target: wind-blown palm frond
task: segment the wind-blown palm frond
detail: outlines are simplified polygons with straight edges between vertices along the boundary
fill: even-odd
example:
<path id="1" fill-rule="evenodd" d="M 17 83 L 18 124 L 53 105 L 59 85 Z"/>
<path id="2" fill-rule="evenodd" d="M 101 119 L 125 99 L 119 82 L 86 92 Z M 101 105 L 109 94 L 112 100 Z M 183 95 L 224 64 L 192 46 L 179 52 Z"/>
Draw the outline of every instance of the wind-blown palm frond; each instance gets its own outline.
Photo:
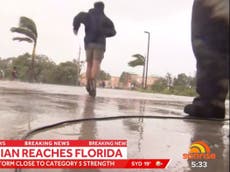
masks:
<path id="1" fill-rule="evenodd" d="M 35 79 L 34 70 L 35 53 L 37 42 L 37 38 L 38 36 L 36 26 L 33 20 L 23 16 L 24 17 L 20 17 L 19 26 L 17 27 L 13 27 L 10 29 L 12 33 L 13 32 L 14 32 L 25 35 L 27 37 L 17 37 L 13 38 L 13 40 L 24 41 L 31 43 L 33 43 L 32 56 L 32 60 L 30 68 L 30 71 L 29 71 L 31 74 L 30 80 L 34 81 L 33 80 Z"/>
<path id="2" fill-rule="evenodd" d="M 33 42 L 33 40 L 27 37 L 14 37 L 13 40 L 15 40 L 20 41 L 18 42 L 25 41 L 31 43 Z"/>
<path id="3" fill-rule="evenodd" d="M 26 28 L 18 27 L 12 27 L 11 30 L 13 32 L 15 32 L 26 35 L 27 36 L 33 40 L 35 43 L 37 39 L 37 38 L 35 34 Z"/>
<path id="4" fill-rule="evenodd" d="M 36 25 L 33 21 L 32 19 L 31 21 L 31 19 L 24 16 L 23 16 L 21 17 L 20 18 L 19 27 L 23 28 L 27 28 L 28 29 L 33 33 L 34 33 L 37 38 L 37 32 Z"/>
<path id="5" fill-rule="evenodd" d="M 140 54 L 135 54 L 131 57 L 134 57 L 136 59 L 131 61 L 128 63 L 129 66 L 134 67 L 139 66 L 143 66 L 145 62 L 145 60 L 144 56 L 143 56 Z"/>

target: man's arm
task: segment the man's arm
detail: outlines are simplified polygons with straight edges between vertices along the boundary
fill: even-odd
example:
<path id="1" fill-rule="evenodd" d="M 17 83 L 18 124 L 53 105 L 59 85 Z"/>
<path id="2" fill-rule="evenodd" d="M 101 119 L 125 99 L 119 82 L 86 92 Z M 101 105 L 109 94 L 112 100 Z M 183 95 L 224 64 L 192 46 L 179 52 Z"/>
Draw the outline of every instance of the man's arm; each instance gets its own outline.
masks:
<path id="1" fill-rule="evenodd" d="M 103 27 L 103 32 L 106 37 L 111 37 L 116 35 L 116 31 L 113 23 L 107 16 Z"/>
<path id="2" fill-rule="evenodd" d="M 78 35 L 77 34 L 81 23 L 85 24 L 85 21 L 87 13 L 83 12 L 80 12 L 79 14 L 74 17 L 73 24 L 73 30 L 74 34 Z"/>

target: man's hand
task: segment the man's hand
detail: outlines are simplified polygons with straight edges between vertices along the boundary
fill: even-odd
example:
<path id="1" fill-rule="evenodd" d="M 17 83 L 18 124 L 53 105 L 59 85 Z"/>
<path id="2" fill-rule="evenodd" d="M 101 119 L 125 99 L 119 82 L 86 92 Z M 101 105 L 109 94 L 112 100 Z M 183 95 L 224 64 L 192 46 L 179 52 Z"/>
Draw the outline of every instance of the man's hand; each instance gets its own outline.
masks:
<path id="1" fill-rule="evenodd" d="M 73 31 L 76 36 L 78 33 L 78 31 L 74 29 Z"/>

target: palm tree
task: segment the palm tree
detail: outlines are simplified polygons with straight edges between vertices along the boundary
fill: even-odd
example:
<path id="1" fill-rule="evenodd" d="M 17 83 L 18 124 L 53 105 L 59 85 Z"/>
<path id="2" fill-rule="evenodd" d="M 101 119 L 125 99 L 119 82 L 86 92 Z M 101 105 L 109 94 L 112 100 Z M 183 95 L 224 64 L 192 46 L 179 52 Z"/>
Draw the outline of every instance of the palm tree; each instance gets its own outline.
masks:
<path id="1" fill-rule="evenodd" d="M 135 54 L 131 56 L 135 58 L 135 59 L 129 62 L 128 65 L 132 67 L 141 66 L 143 66 L 142 82 L 142 88 L 144 88 L 144 82 L 145 68 L 145 57 L 143 55 L 139 54 Z"/>
<path id="2" fill-rule="evenodd" d="M 135 58 L 136 58 L 136 59 L 129 62 L 128 65 L 132 67 L 141 66 L 143 66 L 145 62 L 145 57 L 140 54 L 135 54 L 131 56 Z"/>
<path id="3" fill-rule="evenodd" d="M 32 19 L 22 16 L 21 18 L 20 16 L 19 26 L 17 27 L 13 27 L 10 29 L 12 33 L 13 32 L 19 33 L 24 35 L 26 37 L 14 37 L 13 40 L 21 41 L 25 41 L 31 43 L 33 43 L 32 56 L 32 60 L 30 68 L 30 80 L 34 80 L 35 79 L 34 72 L 34 68 L 35 54 L 37 42 L 37 37 L 38 37 L 36 25 Z"/>

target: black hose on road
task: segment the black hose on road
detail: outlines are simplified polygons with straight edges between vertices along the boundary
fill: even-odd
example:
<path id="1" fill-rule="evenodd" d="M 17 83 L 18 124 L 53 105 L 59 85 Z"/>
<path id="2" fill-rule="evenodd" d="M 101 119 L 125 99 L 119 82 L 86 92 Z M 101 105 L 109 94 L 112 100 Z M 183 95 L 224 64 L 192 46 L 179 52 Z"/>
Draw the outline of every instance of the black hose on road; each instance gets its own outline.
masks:
<path id="1" fill-rule="evenodd" d="M 131 115 L 133 116 L 117 116 L 101 117 L 89 118 L 75 119 L 71 120 L 67 120 L 52 124 L 40 127 L 32 130 L 25 134 L 25 135 L 20 139 L 25 140 L 34 135 L 45 130 L 51 129 L 62 125 L 71 125 L 75 123 L 77 123 L 89 121 L 98 121 L 113 120 L 124 119 L 135 118 L 139 118 L 158 119 L 165 119 L 184 120 L 193 120 L 206 121 L 221 122 L 228 121 L 230 120 L 229 118 L 227 119 L 209 118 L 199 118 L 187 116 L 183 117 L 167 116 L 147 116 L 135 115 L 137 116 Z M 15 169 L 15 172 L 21 172 L 21 169 Z"/>

